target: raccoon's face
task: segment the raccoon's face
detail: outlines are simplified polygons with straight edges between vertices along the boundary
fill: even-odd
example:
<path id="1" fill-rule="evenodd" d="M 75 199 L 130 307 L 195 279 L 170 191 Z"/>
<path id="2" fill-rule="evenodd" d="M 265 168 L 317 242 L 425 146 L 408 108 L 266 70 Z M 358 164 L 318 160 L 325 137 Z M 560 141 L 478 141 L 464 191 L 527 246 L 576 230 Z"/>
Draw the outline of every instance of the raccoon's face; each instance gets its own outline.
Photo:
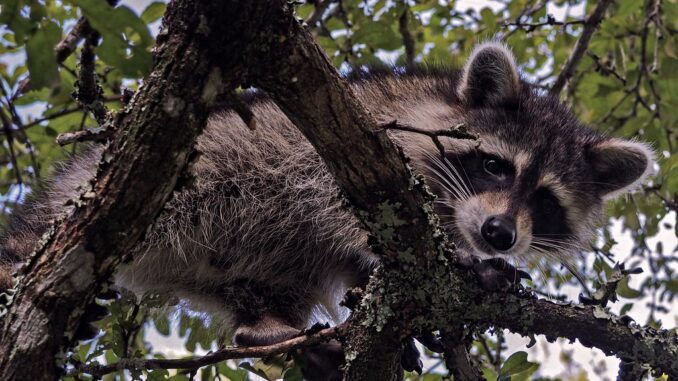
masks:
<path id="1" fill-rule="evenodd" d="M 444 225 L 461 248 L 481 257 L 504 256 L 509 258 L 526 259 L 530 254 L 562 261 L 587 242 L 594 231 L 605 201 L 638 186 L 651 171 L 653 164 L 653 152 L 643 144 L 604 136 L 578 122 L 567 108 L 555 98 L 538 94 L 520 79 L 511 53 L 502 45 L 490 43 L 482 45 L 475 50 L 457 83 L 456 94 L 458 104 L 456 113 L 467 128 L 481 137 L 479 142 L 448 139 L 445 143 L 446 157 L 442 158 L 438 152 L 429 150 L 423 157 L 429 185 L 437 195 L 436 208 Z"/>

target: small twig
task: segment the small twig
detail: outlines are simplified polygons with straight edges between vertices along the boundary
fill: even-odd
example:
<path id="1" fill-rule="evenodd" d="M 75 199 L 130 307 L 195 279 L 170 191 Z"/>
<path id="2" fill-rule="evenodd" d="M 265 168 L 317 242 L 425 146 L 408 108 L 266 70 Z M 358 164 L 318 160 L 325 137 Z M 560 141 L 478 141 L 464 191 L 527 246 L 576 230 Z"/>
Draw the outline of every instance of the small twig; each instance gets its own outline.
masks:
<path id="1" fill-rule="evenodd" d="M 494 357 L 494 364 L 496 372 L 499 374 L 501 369 L 501 355 L 502 347 L 504 343 L 504 335 L 502 330 L 497 330 L 496 335 L 497 335 L 496 352 L 495 356 Z"/>
<path id="2" fill-rule="evenodd" d="M 38 164 L 33 146 L 25 132 L 23 126 L 23 122 L 13 102 L 12 98 L 2 85 L 0 87 L 13 123 L 16 128 L 17 135 L 16 135 L 25 146 L 30 156 L 33 173 L 36 178 L 40 178 L 40 169 Z"/>
<path id="3" fill-rule="evenodd" d="M 29 123 L 26 123 L 23 127 L 24 130 L 50 120 L 56 119 L 63 116 L 84 110 L 82 105 L 78 105 L 73 107 L 63 109 L 50 115 L 37 119 Z M 104 102 L 112 102 L 121 100 L 121 96 L 115 96 L 111 97 L 104 97 Z"/>
<path id="4" fill-rule="evenodd" d="M 70 55 L 74 53 L 79 42 L 83 39 L 85 35 L 89 34 L 92 30 L 84 17 L 81 17 L 64 39 L 59 42 L 55 47 L 56 59 L 58 65 L 63 67 L 62 64 Z M 30 77 L 25 77 L 20 83 L 16 90 L 12 95 L 12 100 L 16 99 L 30 88 Z"/>
<path id="5" fill-rule="evenodd" d="M 515 19 L 517 23 L 523 18 L 529 18 L 531 17 L 540 10 L 544 8 L 547 4 L 549 0 L 541 0 L 536 2 L 533 6 L 524 8 L 522 12 Z M 518 29 L 510 30 L 499 37 L 502 41 L 506 41 L 511 35 L 515 33 Z"/>
<path id="6" fill-rule="evenodd" d="M 100 37 L 98 32 L 92 30 L 88 35 L 82 50 L 80 62 L 80 68 L 76 85 L 76 91 L 74 94 L 75 99 L 87 110 L 91 112 L 99 125 L 102 126 L 106 124 L 108 112 L 103 102 L 103 91 L 98 83 L 95 62 L 96 57 L 94 51 L 99 42 Z"/>
<path id="7" fill-rule="evenodd" d="M 589 43 L 594 32 L 601 21 L 606 10 L 614 0 L 600 0 L 597 4 L 591 15 L 587 18 L 581 35 L 575 46 L 573 51 L 568 59 L 550 91 L 550 94 L 557 95 L 561 92 L 569 80 L 574 74 L 575 70 L 588 47 Z"/>
<path id="8" fill-rule="evenodd" d="M 483 376 L 473 363 L 468 350 L 470 342 L 464 337 L 464 330 L 462 325 L 453 331 L 447 330 L 443 333 L 443 340 L 445 349 L 444 354 L 444 358 L 446 366 L 455 379 L 472 381 L 475 380 L 484 380 Z"/>
<path id="9" fill-rule="evenodd" d="M 382 125 L 382 128 L 389 130 L 396 130 L 410 132 L 425 135 L 431 138 L 431 139 L 436 146 L 443 158 L 445 157 L 445 150 L 443 144 L 440 142 L 439 137 L 448 137 L 458 139 L 480 140 L 478 136 L 467 131 L 466 127 L 462 124 L 460 124 L 451 129 L 425 130 L 410 126 L 397 123 L 397 119 L 392 121 Z"/>
<path id="10" fill-rule="evenodd" d="M 528 33 L 529 33 L 541 27 L 548 26 L 557 26 L 566 27 L 570 25 L 574 25 L 585 24 L 586 20 L 557 21 L 552 15 L 548 15 L 547 20 L 543 22 L 531 23 L 520 22 L 520 21 L 505 23 L 504 26 L 514 26 L 518 28 L 518 30 L 523 30 Z"/>
<path id="11" fill-rule="evenodd" d="M 18 185 L 19 184 L 23 184 L 23 181 L 17 161 L 13 143 L 13 133 L 10 121 L 8 119 L 2 109 L 0 109 L 0 119 L 2 120 L 3 130 L 7 140 L 12 166 L 14 170 Z"/>
<path id="12" fill-rule="evenodd" d="M 107 365 L 89 364 L 82 364 L 66 372 L 67 376 L 85 373 L 96 377 L 126 369 L 188 369 L 193 370 L 223 361 L 231 359 L 254 358 L 263 358 L 286 353 L 298 348 L 311 346 L 339 336 L 345 328 L 345 323 L 337 326 L 324 329 L 312 334 L 299 336 L 273 345 L 253 347 L 227 347 L 203 356 L 180 359 L 122 359 L 116 363 Z"/>
<path id="13" fill-rule="evenodd" d="M 109 139 L 114 135 L 115 129 L 107 126 L 103 128 L 95 128 L 78 131 L 59 134 L 56 139 L 57 144 L 63 146 L 79 142 L 85 142 L 89 141 L 98 142 L 104 142 Z"/>
<path id="14" fill-rule="evenodd" d="M 60 41 L 55 48 L 58 63 L 62 63 L 73 53 L 74 53 L 78 44 L 84 37 L 92 32 L 90 25 L 84 17 L 78 19 L 75 25 L 63 40 Z"/>
<path id="15" fill-rule="evenodd" d="M 672 200 L 668 199 L 661 194 L 657 188 L 653 187 L 646 187 L 644 189 L 646 193 L 649 191 L 656 195 L 665 205 L 667 208 L 673 211 L 678 212 L 678 194 L 677 192 L 674 196 L 674 200 Z"/>
<path id="16" fill-rule="evenodd" d="M 482 334 L 478 334 L 478 338 L 488 358 L 488 360 L 490 364 L 494 364 L 495 362 L 494 356 L 493 356 L 492 352 L 487 343 L 487 338 Z"/>
<path id="17" fill-rule="evenodd" d="M 596 69 L 603 73 L 605 75 L 612 75 L 622 83 L 622 85 L 626 86 L 627 82 L 625 78 L 620 75 L 614 68 L 607 65 L 601 61 L 599 57 L 595 54 L 587 51 L 587 55 L 593 60 L 596 65 Z"/>
<path id="18" fill-rule="evenodd" d="M 319 0 L 314 3 L 315 8 L 309 17 L 305 21 L 309 26 L 314 27 L 322 18 L 330 4 L 331 4 L 332 0 Z"/>

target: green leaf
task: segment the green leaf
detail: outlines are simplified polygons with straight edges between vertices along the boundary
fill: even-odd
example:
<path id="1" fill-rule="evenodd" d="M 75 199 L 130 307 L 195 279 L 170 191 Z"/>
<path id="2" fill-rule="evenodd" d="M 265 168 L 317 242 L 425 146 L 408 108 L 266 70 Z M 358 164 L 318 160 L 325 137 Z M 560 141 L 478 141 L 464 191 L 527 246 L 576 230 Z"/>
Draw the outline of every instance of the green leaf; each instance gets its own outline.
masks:
<path id="1" fill-rule="evenodd" d="M 268 376 L 265 371 L 258 369 L 254 367 L 248 362 L 244 362 L 239 365 L 239 366 L 256 375 L 268 381 L 272 381 L 271 380 Z"/>
<path id="2" fill-rule="evenodd" d="M 162 17 L 164 13 L 166 8 L 166 4 L 162 2 L 157 2 L 157 1 L 148 5 L 141 15 L 141 20 L 148 24 L 152 23 L 156 21 Z"/>
<path id="3" fill-rule="evenodd" d="M 149 372 L 148 371 L 147 381 L 160 381 L 167 380 L 169 376 L 169 372 L 167 370 L 163 369 L 156 369 Z"/>
<path id="4" fill-rule="evenodd" d="M 533 367 L 539 364 L 530 362 L 527 360 L 528 354 L 522 350 L 511 355 L 503 364 L 500 370 L 499 378 L 505 377 L 509 377 L 529 370 Z"/>
<path id="5" fill-rule="evenodd" d="M 226 376 L 229 381 L 246 381 L 248 378 L 248 371 L 241 369 L 234 369 L 229 367 L 226 362 L 222 362 L 218 364 L 218 370 L 220 374 Z"/>
<path id="6" fill-rule="evenodd" d="M 59 83 L 59 73 L 54 48 L 61 38 L 61 29 L 55 22 L 47 22 L 35 31 L 26 44 L 27 63 L 30 76 L 32 89 L 39 89 L 45 87 L 53 87 Z"/>
<path id="7" fill-rule="evenodd" d="M 152 57 L 149 49 L 153 43 L 153 39 L 148 30 L 146 23 L 135 14 L 130 8 L 123 6 L 113 8 L 105 2 L 94 0 L 77 0 L 78 4 L 94 29 L 101 33 L 103 40 L 97 51 L 100 58 L 122 72 L 125 76 L 134 77 L 141 77 L 149 71 L 152 64 Z"/>
<path id="8" fill-rule="evenodd" d="M 285 371 L 283 375 L 283 381 L 303 381 L 303 377 L 300 366 L 296 365 L 292 367 Z"/>
<path id="9" fill-rule="evenodd" d="M 617 287 L 616 291 L 618 295 L 628 299 L 632 299 L 637 298 L 642 295 L 642 292 L 635 290 L 630 287 L 628 283 L 629 281 L 629 277 L 626 277 L 620 281 Z"/>
<path id="10" fill-rule="evenodd" d="M 162 315 L 164 316 L 159 316 L 154 319 L 153 321 L 156 329 L 161 335 L 165 336 L 169 336 L 171 332 L 170 328 L 170 324 L 168 319 L 167 316 Z"/>

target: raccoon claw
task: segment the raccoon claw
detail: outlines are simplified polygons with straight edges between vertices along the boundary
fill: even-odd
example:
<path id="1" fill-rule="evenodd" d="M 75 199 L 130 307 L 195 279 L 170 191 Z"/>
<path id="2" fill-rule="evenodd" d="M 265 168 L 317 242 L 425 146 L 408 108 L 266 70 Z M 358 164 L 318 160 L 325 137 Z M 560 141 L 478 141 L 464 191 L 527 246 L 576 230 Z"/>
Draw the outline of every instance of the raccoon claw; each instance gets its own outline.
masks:
<path id="1" fill-rule="evenodd" d="M 423 369 L 423 363 L 420 357 L 420 353 L 416 346 L 412 337 L 410 337 L 403 341 L 403 344 L 401 360 L 401 364 L 404 370 L 411 372 L 416 372 L 421 376 Z"/>
<path id="2" fill-rule="evenodd" d="M 512 285 L 519 284 L 523 278 L 531 280 L 530 275 L 524 271 L 519 270 L 501 258 L 492 258 L 473 265 L 472 269 L 478 276 L 483 288 L 489 291 L 494 291 L 504 289 Z"/>
<path id="3" fill-rule="evenodd" d="M 301 331 L 298 336 L 311 335 L 316 333 L 324 329 L 330 328 L 330 327 L 329 323 L 315 323 L 310 327 Z"/>

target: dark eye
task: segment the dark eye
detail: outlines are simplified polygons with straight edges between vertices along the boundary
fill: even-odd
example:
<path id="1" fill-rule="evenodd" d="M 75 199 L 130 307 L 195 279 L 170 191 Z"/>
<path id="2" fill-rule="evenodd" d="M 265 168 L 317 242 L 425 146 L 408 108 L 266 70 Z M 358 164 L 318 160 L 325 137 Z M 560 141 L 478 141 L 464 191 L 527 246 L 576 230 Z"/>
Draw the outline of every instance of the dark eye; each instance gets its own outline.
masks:
<path id="1" fill-rule="evenodd" d="M 541 206 L 542 210 L 546 213 L 550 213 L 555 212 L 557 206 L 554 200 L 550 199 L 551 198 L 541 199 Z"/>
<path id="2" fill-rule="evenodd" d="M 488 173 L 496 176 L 500 176 L 502 173 L 502 167 L 500 163 L 496 160 L 494 159 L 484 159 L 483 164 L 484 170 Z"/>

